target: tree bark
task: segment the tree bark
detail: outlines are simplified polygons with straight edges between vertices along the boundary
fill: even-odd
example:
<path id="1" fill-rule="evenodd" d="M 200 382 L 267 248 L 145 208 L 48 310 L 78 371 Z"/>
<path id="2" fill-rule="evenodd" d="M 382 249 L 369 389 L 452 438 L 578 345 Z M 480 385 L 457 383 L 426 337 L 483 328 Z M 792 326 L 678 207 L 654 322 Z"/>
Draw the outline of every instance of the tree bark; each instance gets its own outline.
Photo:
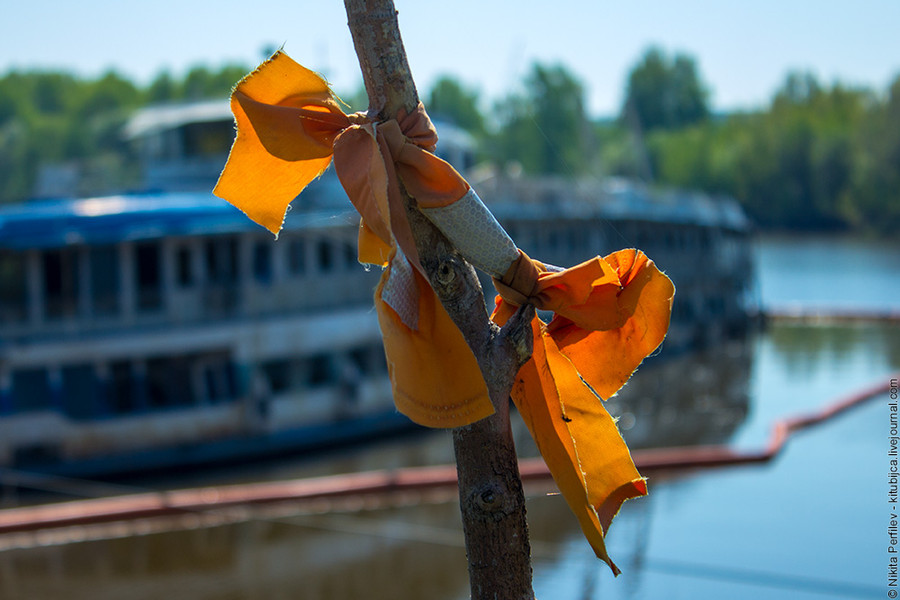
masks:
<path id="1" fill-rule="evenodd" d="M 494 416 L 453 431 L 459 483 L 460 501 L 473 600 L 533 600 L 532 575 L 524 498 L 509 422 L 509 394 L 519 368 L 530 356 L 532 339 L 530 322 L 534 315 L 533 306 L 524 305 L 502 329 L 489 321 L 481 287 L 474 270 L 443 235 L 418 209 L 414 200 L 407 196 L 406 209 L 421 263 L 433 288 L 475 355 L 495 409 Z M 397 14 L 392 0 L 345 0 L 348 21 L 369 98 L 369 117 L 374 120 L 393 119 L 402 107 L 411 112 L 419 101 L 400 35 Z"/>

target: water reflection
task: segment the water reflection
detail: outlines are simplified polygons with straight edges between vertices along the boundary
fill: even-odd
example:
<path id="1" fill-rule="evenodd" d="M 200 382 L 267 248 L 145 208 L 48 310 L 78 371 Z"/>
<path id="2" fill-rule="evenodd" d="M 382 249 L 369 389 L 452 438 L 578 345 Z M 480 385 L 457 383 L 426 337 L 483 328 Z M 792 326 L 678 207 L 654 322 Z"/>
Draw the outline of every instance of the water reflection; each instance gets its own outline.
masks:
<path id="1" fill-rule="evenodd" d="M 893 368 L 900 367 L 900 344 L 891 341 L 900 338 L 900 325 L 886 323 L 876 327 L 868 324 L 821 326 L 805 324 L 786 324 L 771 329 L 770 340 L 779 360 L 784 362 L 786 368 L 798 376 L 804 376 L 816 367 L 824 363 L 830 364 L 836 367 L 853 359 L 861 347 L 867 348 L 873 357 L 886 359 Z"/>
<path id="2" fill-rule="evenodd" d="M 748 338 L 731 341 L 698 354 L 685 354 L 647 365 L 606 405 L 610 413 L 619 418 L 619 427 L 630 447 L 640 448 L 722 443 L 728 440 L 747 416 L 749 404 L 748 384 L 752 364 L 752 340 Z"/>
<path id="3" fill-rule="evenodd" d="M 230 525 L 173 531 L 0 553 L 0 597 L 7 599 L 29 598 L 108 599 L 250 599 L 305 598 L 310 600 L 348 598 L 392 599 L 397 598 L 458 598 L 467 588 L 466 562 L 454 503 L 438 504 L 379 511 L 376 518 L 365 512 L 350 514 L 302 515 L 271 520 L 252 520 Z M 406 533 L 414 532 L 412 541 Z"/>
<path id="4" fill-rule="evenodd" d="M 297 506 L 247 513 L 239 522 L 210 524 L 197 516 L 163 530 L 141 524 L 107 538 L 53 544 L 39 537 L 15 550 L 0 551 L 0 598 L 14 600 L 21 598 L 223 600 L 307 598 L 315 600 L 392 599 L 461 600 L 468 597 L 468 580 L 456 498 L 452 492 L 420 503 L 417 498 L 394 498 L 395 504 L 313 512 Z M 697 597 L 750 597 L 820 578 L 853 582 L 860 578 L 820 571 L 821 552 L 806 560 L 796 544 L 828 546 L 821 523 L 837 523 L 836 515 L 870 515 L 871 509 L 855 505 L 865 494 L 808 506 L 808 489 L 820 489 L 830 472 L 821 462 L 838 460 L 853 444 L 835 443 L 825 427 L 790 444 L 785 456 L 769 466 L 695 473 L 687 477 L 653 477 L 650 497 L 626 503 L 609 536 L 610 551 L 626 574 L 614 581 L 591 553 L 562 497 L 530 488 L 528 510 L 538 598 L 620 598 L 665 597 L 674 580 Z M 805 327 L 777 325 L 759 337 L 730 344 L 700 355 L 651 359 L 609 405 L 634 447 L 750 441 L 756 446 L 764 439 L 773 418 L 807 410 L 879 376 L 900 365 L 898 327 Z M 453 454 L 448 434 L 440 432 L 357 449 L 316 461 L 272 463 L 226 474 L 210 475 L 204 482 L 278 478 L 448 462 Z M 856 542 L 845 538 L 841 543 L 849 549 L 860 565 L 873 558 Z M 517 421 L 517 443 L 523 456 L 535 453 L 521 422 Z M 871 430 L 871 418 L 864 412 L 840 422 Z M 760 588 L 746 582 L 755 577 L 762 582 L 767 573 L 779 575 Z M 201 483 L 182 479 L 179 486 Z M 777 496 L 770 491 L 780 481 Z"/>
<path id="5" fill-rule="evenodd" d="M 766 308 L 778 308 L 801 307 L 807 309 L 823 308 L 870 309 L 883 309 L 897 306 L 898 290 L 897 267 L 900 263 L 900 245 L 896 240 L 858 239 L 835 236 L 808 237 L 788 236 L 761 236 L 756 240 L 755 256 L 762 300 Z"/>

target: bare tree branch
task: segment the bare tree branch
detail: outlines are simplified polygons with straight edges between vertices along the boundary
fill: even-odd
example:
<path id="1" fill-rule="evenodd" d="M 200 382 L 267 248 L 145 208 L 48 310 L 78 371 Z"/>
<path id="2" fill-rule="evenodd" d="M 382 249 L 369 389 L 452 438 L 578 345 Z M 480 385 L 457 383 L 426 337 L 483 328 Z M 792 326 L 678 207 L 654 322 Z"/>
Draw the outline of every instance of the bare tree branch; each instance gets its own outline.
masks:
<path id="1" fill-rule="evenodd" d="M 453 431 L 459 481 L 460 498 L 473 599 L 533 600 L 530 555 L 523 493 L 509 422 L 509 394 L 519 368 L 531 355 L 533 306 L 524 305 L 502 329 L 491 323 L 487 316 L 482 290 L 474 270 L 443 235 L 418 209 L 414 200 L 407 196 L 406 209 L 421 263 L 434 290 L 476 357 L 495 408 L 495 415 Z M 392 0 L 345 0 L 348 21 L 369 97 L 369 117 L 378 120 L 394 118 L 402 107 L 411 112 L 418 104 L 418 96 L 409 68 Z"/>

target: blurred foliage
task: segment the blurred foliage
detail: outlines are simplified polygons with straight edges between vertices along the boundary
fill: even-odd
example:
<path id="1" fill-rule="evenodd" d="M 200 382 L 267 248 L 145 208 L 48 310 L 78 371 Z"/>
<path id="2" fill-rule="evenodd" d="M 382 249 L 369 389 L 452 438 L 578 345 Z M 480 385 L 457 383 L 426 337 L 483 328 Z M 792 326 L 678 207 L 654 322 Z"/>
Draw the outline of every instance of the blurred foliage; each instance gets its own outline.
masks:
<path id="1" fill-rule="evenodd" d="M 700 79 L 694 60 L 683 54 L 677 54 L 671 59 L 659 48 L 651 48 L 645 54 L 639 64 L 632 69 L 628 78 L 622 116 L 623 121 L 645 132 L 661 129 L 678 128 L 705 120 L 709 116 L 708 93 Z"/>
<path id="2" fill-rule="evenodd" d="M 179 80 L 164 72 L 143 89 L 111 70 L 95 79 L 80 78 L 70 74 L 50 71 L 10 72 L 0 78 L 0 202 L 24 200 L 34 195 L 39 169 L 46 167 L 77 169 L 81 174 L 79 188 L 71 190 L 71 194 L 94 193 L 125 189 L 137 181 L 137 166 L 120 133 L 125 121 L 134 110 L 146 104 L 172 102 L 227 96 L 233 85 L 249 71 L 245 66 L 227 65 L 216 71 L 197 65 Z"/>
<path id="3" fill-rule="evenodd" d="M 585 173 L 590 165 L 591 130 L 585 108 L 584 89 L 580 81 L 562 65 L 544 65 L 535 63 L 525 79 L 523 92 L 513 94 L 497 104 L 494 113 L 497 118 L 496 129 L 487 141 L 491 156 L 500 163 L 517 162 L 526 173 L 576 176 Z"/>
<path id="4" fill-rule="evenodd" d="M 813 230 L 854 229 L 886 233 L 900 226 L 900 76 L 885 95 L 835 84 L 823 88 L 811 74 L 790 73 L 766 109 L 750 113 L 733 114 L 684 128 L 659 130 L 647 135 L 645 140 L 656 180 L 665 184 L 731 195 L 739 200 L 753 219 L 762 227 Z"/>
<path id="5" fill-rule="evenodd" d="M 525 173 L 573 177 L 614 175 L 643 179 L 653 184 L 694 189 L 736 197 L 761 228 L 840 229 L 886 233 L 900 228 L 900 75 L 885 91 L 854 88 L 838 83 L 824 85 L 808 73 L 790 73 L 765 108 L 722 115 L 710 115 L 707 89 L 692 58 L 679 53 L 672 57 L 652 48 L 638 60 L 627 79 L 626 98 L 619 118 L 592 122 L 586 112 L 584 84 L 562 65 L 533 64 L 518 89 L 487 111 L 479 93 L 450 76 L 439 78 L 425 98 L 432 116 L 451 121 L 473 135 L 485 157 L 501 169 L 514 165 Z M 227 65 L 217 70 L 198 65 L 179 78 L 164 71 L 143 88 L 111 71 L 91 81 L 60 72 L 9 72 L 0 79 L 0 201 L 22 200 L 32 196 L 39 167 L 50 165 L 76 165 L 82 172 L 92 173 L 90 194 L 127 187 L 136 166 L 118 132 L 129 114 L 142 105 L 225 96 L 248 69 L 240 65 Z M 355 109 L 364 109 L 365 92 L 359 91 L 347 99 Z"/>
<path id="6" fill-rule="evenodd" d="M 478 137 L 483 137 L 486 131 L 484 117 L 478 107 L 478 92 L 467 88 L 457 80 L 449 76 L 442 76 L 435 82 L 430 91 L 427 104 L 429 114 L 434 120 L 444 119 L 448 120 Z"/>

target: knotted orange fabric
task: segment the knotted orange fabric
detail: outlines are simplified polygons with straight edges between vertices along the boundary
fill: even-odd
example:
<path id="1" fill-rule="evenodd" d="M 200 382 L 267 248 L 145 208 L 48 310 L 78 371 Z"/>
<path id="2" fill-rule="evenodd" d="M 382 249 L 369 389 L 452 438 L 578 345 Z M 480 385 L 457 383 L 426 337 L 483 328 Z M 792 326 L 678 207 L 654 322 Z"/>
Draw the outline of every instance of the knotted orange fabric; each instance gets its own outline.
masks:
<path id="1" fill-rule="evenodd" d="M 594 391 L 606 399 L 619 389 L 643 359 L 661 343 L 667 330 L 674 288 L 671 283 L 640 250 L 624 250 L 562 271 L 552 271 L 520 252 L 455 169 L 432 153 L 438 138 L 422 107 L 382 123 L 371 123 L 363 114 L 344 115 L 323 79 L 279 52 L 236 85 L 231 100 L 238 131 L 228 162 L 214 191 L 277 235 L 290 201 L 333 161 L 340 181 L 360 214 L 359 261 L 385 266 L 375 298 L 397 408 L 421 425 L 457 428 L 494 412 L 475 358 L 423 275 L 403 204 L 401 183 L 422 210 L 473 263 L 493 276 L 501 295 L 492 319 L 502 325 L 520 304 L 527 302 L 556 314 L 547 325 L 536 316 L 532 324 L 535 353 L 520 371 L 512 395 L 566 499 L 572 508 L 596 554 L 618 572 L 606 553 L 602 537 L 623 500 L 647 491 L 616 428 Z"/>
<path id="2" fill-rule="evenodd" d="M 230 103 L 237 122 L 237 137 L 214 193 L 236 205 L 252 219 L 278 235 L 289 204 L 307 184 L 324 172 L 333 158 L 339 179 L 362 217 L 359 238 L 359 261 L 384 266 L 389 264 L 376 291 L 376 304 L 397 408 L 416 422 L 430 427 L 457 427 L 482 418 L 494 412 L 476 360 L 422 274 L 403 204 L 398 176 L 422 206 L 436 208 L 454 202 L 466 193 L 469 184 L 448 164 L 431 153 L 438 138 L 421 105 L 413 113 L 384 123 L 370 123 L 363 114 L 344 115 L 323 78 L 279 52 L 235 86 Z"/>
<path id="3" fill-rule="evenodd" d="M 494 280 L 500 294 L 492 319 L 502 326 L 514 312 L 517 305 L 527 301 L 544 310 L 552 310 L 556 313 L 548 325 L 535 318 L 532 324 L 535 342 L 532 357 L 520 370 L 511 395 L 569 505 L 597 556 L 607 562 L 616 575 L 619 571 L 606 552 L 603 537 L 624 500 L 646 494 L 647 490 L 613 421 L 594 392 L 606 399 L 616 393 L 646 356 L 661 343 L 667 332 L 674 286 L 640 250 L 621 250 L 604 258 L 596 257 L 573 268 L 553 273 L 523 253 L 500 281 Z"/>

